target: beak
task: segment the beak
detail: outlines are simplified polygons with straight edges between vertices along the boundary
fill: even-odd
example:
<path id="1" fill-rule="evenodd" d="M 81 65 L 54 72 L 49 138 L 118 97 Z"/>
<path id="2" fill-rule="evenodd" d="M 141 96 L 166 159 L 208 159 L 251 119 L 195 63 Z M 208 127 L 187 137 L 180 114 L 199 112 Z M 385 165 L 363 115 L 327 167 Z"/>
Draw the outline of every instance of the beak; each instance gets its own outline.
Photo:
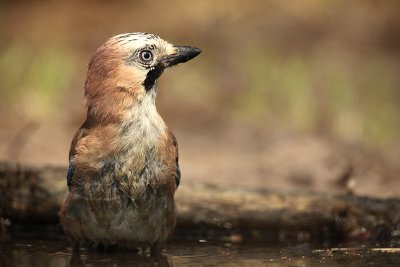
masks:
<path id="1" fill-rule="evenodd" d="M 201 50 L 197 48 L 188 46 L 174 46 L 175 50 L 176 48 L 176 53 L 167 56 L 162 60 L 166 67 L 170 67 L 178 64 L 186 62 L 192 59 L 201 53 Z"/>

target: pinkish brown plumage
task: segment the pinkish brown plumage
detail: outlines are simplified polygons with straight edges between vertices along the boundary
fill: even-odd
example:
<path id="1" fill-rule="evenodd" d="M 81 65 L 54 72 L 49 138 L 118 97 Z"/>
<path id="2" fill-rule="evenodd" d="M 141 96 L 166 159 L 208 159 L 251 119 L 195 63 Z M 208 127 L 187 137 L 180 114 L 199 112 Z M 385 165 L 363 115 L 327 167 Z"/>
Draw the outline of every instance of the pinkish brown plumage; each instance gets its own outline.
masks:
<path id="1" fill-rule="evenodd" d="M 166 68 L 190 60 L 200 53 L 200 49 L 183 46 L 174 46 L 154 35 L 145 33 L 131 33 L 114 36 L 100 47 L 90 61 L 85 88 L 85 99 L 87 107 L 87 118 L 75 135 L 72 142 L 69 156 L 70 162 L 67 178 L 69 192 L 60 214 L 60 220 L 66 234 L 77 244 L 82 243 L 96 245 L 117 245 L 127 247 L 134 247 L 145 245 L 156 247 L 170 236 L 175 226 L 174 201 L 174 194 L 179 184 L 180 174 L 178 163 L 178 151 L 176 139 L 157 112 L 155 104 L 156 92 L 155 84 L 158 78 Z"/>

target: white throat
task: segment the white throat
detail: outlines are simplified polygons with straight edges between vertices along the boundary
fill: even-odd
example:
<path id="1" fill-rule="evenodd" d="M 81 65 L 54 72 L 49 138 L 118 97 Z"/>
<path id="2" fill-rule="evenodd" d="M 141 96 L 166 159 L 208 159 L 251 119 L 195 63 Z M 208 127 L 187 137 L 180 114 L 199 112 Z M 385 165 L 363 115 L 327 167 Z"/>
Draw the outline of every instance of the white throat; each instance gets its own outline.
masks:
<path id="1" fill-rule="evenodd" d="M 137 101 L 133 106 L 126 114 L 125 122 L 123 123 L 121 140 L 125 147 L 133 145 L 139 148 L 147 148 L 152 147 L 159 143 L 161 138 L 165 133 L 167 128 L 165 123 L 157 111 L 155 102 L 156 96 L 156 91 L 154 88 L 137 96 Z"/>

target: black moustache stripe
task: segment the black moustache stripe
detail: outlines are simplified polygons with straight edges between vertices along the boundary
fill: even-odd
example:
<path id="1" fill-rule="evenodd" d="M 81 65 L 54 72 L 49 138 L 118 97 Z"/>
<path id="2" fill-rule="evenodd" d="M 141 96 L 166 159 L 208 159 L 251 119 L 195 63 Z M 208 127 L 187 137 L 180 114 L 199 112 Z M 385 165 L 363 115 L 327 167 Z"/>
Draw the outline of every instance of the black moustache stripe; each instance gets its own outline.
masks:
<path id="1" fill-rule="evenodd" d="M 157 79 L 160 77 L 164 70 L 164 66 L 161 64 L 157 64 L 153 69 L 148 72 L 146 78 L 143 83 L 144 86 L 146 91 L 148 91 L 152 89 Z"/>

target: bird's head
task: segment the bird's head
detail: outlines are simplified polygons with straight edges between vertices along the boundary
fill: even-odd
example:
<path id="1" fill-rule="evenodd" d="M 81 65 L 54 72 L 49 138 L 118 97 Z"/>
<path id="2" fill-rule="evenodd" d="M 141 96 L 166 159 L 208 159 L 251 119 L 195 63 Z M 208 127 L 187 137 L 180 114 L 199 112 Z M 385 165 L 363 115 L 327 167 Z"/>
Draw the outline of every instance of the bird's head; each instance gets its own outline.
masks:
<path id="1" fill-rule="evenodd" d="M 105 104 L 102 102 L 114 103 L 120 103 L 128 95 L 139 98 L 152 91 L 157 80 L 165 69 L 187 61 L 195 57 L 201 52 L 198 48 L 187 46 L 175 46 L 155 35 L 147 33 L 127 33 L 114 36 L 100 46 L 91 59 L 88 70 L 87 78 L 85 86 L 85 96 L 87 104 L 89 108 L 98 109 Z"/>

